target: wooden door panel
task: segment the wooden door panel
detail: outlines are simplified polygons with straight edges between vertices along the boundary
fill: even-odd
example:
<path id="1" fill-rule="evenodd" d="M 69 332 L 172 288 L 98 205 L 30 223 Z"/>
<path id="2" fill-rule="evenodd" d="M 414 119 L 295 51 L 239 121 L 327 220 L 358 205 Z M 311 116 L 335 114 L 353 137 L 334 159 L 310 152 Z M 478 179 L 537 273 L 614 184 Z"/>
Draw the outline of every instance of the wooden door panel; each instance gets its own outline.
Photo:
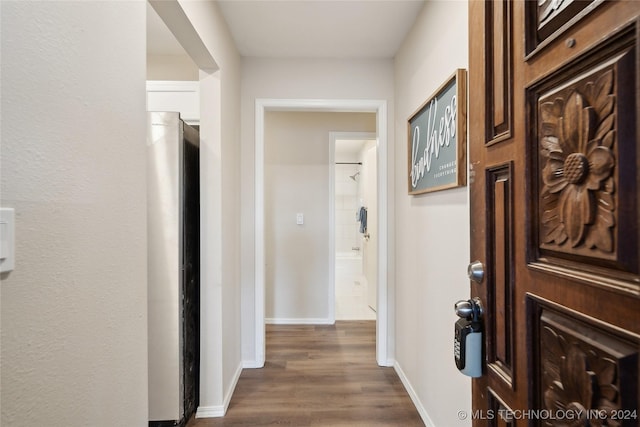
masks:
<path id="1" fill-rule="evenodd" d="M 485 321 L 492 326 L 487 329 L 486 359 L 488 366 L 505 384 L 509 388 L 513 388 L 513 356 L 514 352 L 513 325 L 513 303 L 514 287 L 512 265 L 513 267 L 513 214 L 512 210 L 513 202 L 513 162 L 489 168 L 486 173 L 487 227 L 488 250 L 487 257 L 487 263 L 489 274 L 486 281 L 487 295 L 487 315 Z"/>
<path id="2" fill-rule="evenodd" d="M 531 52 L 539 46 L 559 36 L 563 31 L 567 31 L 571 26 L 578 22 L 595 9 L 600 4 L 604 2 L 600 0 L 542 0 L 540 1 L 528 1 L 525 8 L 526 18 L 526 37 L 527 53 Z"/>
<path id="3" fill-rule="evenodd" d="M 485 263 L 485 281 L 471 284 L 471 297 L 479 297 L 485 308 L 485 369 L 483 377 L 473 380 L 473 408 L 486 416 L 474 419 L 474 426 L 545 426 L 549 425 L 612 426 L 639 426 L 640 320 L 640 188 L 638 132 L 640 1 L 500 1 L 471 0 L 470 5 L 469 133 L 471 213 L 471 258 Z M 592 411 L 588 420 L 544 419 L 534 413 L 523 416 L 525 410 L 584 410 Z"/>
<path id="4" fill-rule="evenodd" d="M 573 413 L 581 416 L 593 425 L 622 426 L 637 426 L 639 340 L 638 336 L 605 323 L 571 311 L 551 302 L 529 297 L 528 302 L 529 312 L 532 316 L 531 347 L 536 349 L 531 368 L 533 380 L 529 384 L 530 408 L 553 413 Z M 554 425 L 552 420 L 538 420 L 540 425 Z"/>
<path id="5" fill-rule="evenodd" d="M 529 146 L 535 150 L 528 154 L 533 161 L 531 181 L 538 184 L 533 198 L 538 204 L 532 207 L 534 231 L 531 236 L 536 248 L 534 262 L 539 261 L 584 271 L 593 271 L 598 267 L 638 274 L 638 254 L 637 239 L 629 239 L 630 233 L 638 229 L 638 215 L 634 198 L 638 193 L 637 182 L 629 177 L 635 176 L 636 164 L 636 121 L 635 46 L 628 31 L 626 35 L 589 52 L 589 58 L 580 58 L 546 77 L 546 79 L 528 89 L 532 125 Z M 615 271 L 608 271 L 613 277 L 622 276 Z"/>
<path id="6" fill-rule="evenodd" d="M 486 48 L 487 56 L 486 65 L 485 82 L 487 97 L 486 109 L 486 143 L 490 145 L 510 138 L 513 118 L 513 68 L 512 33 L 513 27 L 512 2 L 500 0 L 486 3 L 486 19 L 487 31 Z"/>
<path id="7" fill-rule="evenodd" d="M 515 414 L 515 410 L 504 402 L 492 388 L 488 388 L 488 406 L 491 416 L 489 416 L 489 427 L 511 427 L 515 426 L 515 417 L 510 417 L 509 414 Z"/>

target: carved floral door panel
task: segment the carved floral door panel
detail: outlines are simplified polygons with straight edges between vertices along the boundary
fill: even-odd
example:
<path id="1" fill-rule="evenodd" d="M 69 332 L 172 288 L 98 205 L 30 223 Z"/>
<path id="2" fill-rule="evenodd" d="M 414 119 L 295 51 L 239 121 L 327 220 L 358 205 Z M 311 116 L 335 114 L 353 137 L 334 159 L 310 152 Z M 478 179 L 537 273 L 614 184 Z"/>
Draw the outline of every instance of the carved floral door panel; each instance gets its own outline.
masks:
<path id="1" fill-rule="evenodd" d="M 523 425 L 639 426 L 640 280 L 639 174 L 640 158 L 638 134 L 640 1 L 572 1 L 568 0 L 496 1 L 471 0 L 469 8 L 470 35 L 469 98 L 470 184 L 471 202 L 471 257 L 485 264 L 485 280 L 479 284 L 471 283 L 471 296 L 479 296 L 485 308 L 485 375 L 473 381 L 474 425 Z"/>

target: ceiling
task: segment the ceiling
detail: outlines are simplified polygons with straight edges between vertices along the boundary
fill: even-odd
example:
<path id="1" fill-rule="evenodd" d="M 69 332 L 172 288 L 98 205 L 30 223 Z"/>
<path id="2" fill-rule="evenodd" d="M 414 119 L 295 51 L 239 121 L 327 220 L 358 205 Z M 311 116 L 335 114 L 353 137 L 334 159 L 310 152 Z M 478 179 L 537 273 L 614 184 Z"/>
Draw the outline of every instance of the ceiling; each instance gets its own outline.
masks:
<path id="1" fill-rule="evenodd" d="M 220 8 L 241 55 L 247 57 L 290 58 L 343 58 L 358 59 L 389 58 L 394 57 L 424 4 L 425 0 L 218 0 Z M 147 45 L 149 54 L 184 54 L 184 51 L 152 8 L 148 5 Z"/>

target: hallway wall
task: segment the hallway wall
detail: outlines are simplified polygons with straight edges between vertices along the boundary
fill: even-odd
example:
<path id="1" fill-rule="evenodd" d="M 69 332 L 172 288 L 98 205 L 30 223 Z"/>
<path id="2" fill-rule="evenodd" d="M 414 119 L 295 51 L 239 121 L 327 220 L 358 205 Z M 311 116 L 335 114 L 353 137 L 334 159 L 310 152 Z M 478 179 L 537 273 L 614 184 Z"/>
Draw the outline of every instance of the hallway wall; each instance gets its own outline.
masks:
<path id="1" fill-rule="evenodd" d="M 395 85 L 396 107 L 395 131 L 396 251 L 396 353 L 396 368 L 403 373 L 418 401 L 418 407 L 428 426 L 470 426 L 471 420 L 458 420 L 457 413 L 461 410 L 469 411 L 471 407 L 471 381 L 456 370 L 452 350 L 454 321 L 458 320 L 453 311 L 455 301 L 469 297 L 469 282 L 466 276 L 466 268 L 469 261 L 469 221 L 468 186 L 410 197 L 407 188 L 407 166 L 408 150 L 407 120 L 457 68 L 468 68 L 467 2 L 449 1 L 431 1 L 426 3 L 413 28 L 395 59 Z"/>
<path id="2" fill-rule="evenodd" d="M 297 99 L 374 99 L 387 101 L 388 125 L 392 130 L 393 116 L 393 62 L 389 60 L 274 59 L 243 58 L 241 95 L 242 99 L 241 126 L 241 157 L 247 162 L 242 169 L 241 186 L 241 203 L 242 207 L 241 224 L 243 232 L 241 238 L 242 336 L 242 356 L 244 361 L 250 362 L 255 359 L 255 256 L 254 252 L 255 232 L 255 175 L 253 166 L 255 157 L 255 103 L 258 98 Z M 393 173 L 393 153 L 390 149 L 389 158 L 389 176 Z M 389 193 L 389 206 L 393 203 L 392 193 Z M 389 342 L 389 351 L 393 352 L 393 343 Z M 390 211 L 388 220 L 392 221 L 392 212 Z M 392 321 L 393 313 L 388 316 Z"/>
<path id="3" fill-rule="evenodd" d="M 198 74 L 198 68 L 193 62 L 189 56 L 185 55 L 147 55 L 147 80 L 176 81 L 196 81 L 199 79 Z"/>
<path id="4" fill-rule="evenodd" d="M 1 93 L 1 206 L 16 209 L 16 270 L 1 276 L 1 355 L 2 411 L 0 424 L 5 427 L 42 426 L 86 427 L 147 426 L 147 306 L 146 221 L 145 2 L 1 1 L 1 48 L 2 54 Z"/>

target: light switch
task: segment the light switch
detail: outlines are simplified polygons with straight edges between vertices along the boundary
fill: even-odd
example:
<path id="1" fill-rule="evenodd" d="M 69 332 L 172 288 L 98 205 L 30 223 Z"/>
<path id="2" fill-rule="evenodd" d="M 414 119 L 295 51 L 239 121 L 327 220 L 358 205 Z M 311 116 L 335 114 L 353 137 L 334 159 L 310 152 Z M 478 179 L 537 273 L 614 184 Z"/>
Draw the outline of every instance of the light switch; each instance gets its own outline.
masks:
<path id="1" fill-rule="evenodd" d="M 296 216 L 296 224 L 299 225 L 303 225 L 304 223 L 304 214 L 302 213 L 297 213 Z"/>
<path id="2" fill-rule="evenodd" d="M 7 238 L 8 232 L 9 227 L 7 222 L 0 221 L 0 260 L 5 260 L 8 256 L 10 251 L 9 248 L 9 243 Z"/>
<path id="3" fill-rule="evenodd" d="M 15 212 L 13 208 L 0 208 L 0 273 L 8 272 L 14 270 L 15 250 Z"/>

